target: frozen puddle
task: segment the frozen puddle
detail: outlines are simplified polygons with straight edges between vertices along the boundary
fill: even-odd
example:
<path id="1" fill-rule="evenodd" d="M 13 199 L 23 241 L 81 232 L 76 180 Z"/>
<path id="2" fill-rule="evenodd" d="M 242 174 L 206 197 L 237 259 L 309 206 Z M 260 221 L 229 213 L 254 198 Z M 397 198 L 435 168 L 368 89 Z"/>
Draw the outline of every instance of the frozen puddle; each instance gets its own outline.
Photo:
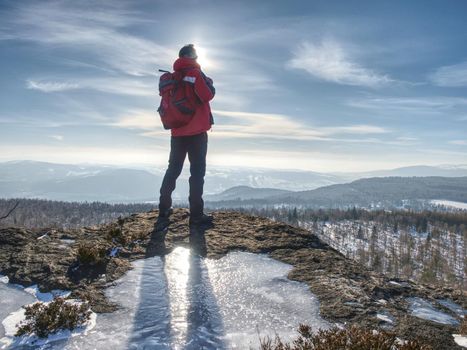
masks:
<path id="1" fill-rule="evenodd" d="M 4 320 L 9 314 L 14 312 L 20 309 L 23 305 L 32 303 L 36 301 L 33 295 L 25 291 L 20 287 L 9 284 L 4 283 L 0 283 L 0 320 Z M 3 325 L 0 325 L 0 339 L 5 336 L 5 330 Z M 7 281 L 7 279 L 4 280 Z M 1 342 L 0 345 L 1 348 Z"/>
<path id="2" fill-rule="evenodd" d="M 205 259 L 192 254 L 189 249 L 179 247 L 163 258 L 154 257 L 138 261 L 133 264 L 134 269 L 130 271 L 112 287 L 107 290 L 108 298 L 122 306 L 115 313 L 97 315 L 97 325 L 86 335 L 78 335 L 65 341 L 48 344 L 47 349 L 175 349 L 259 348 L 258 333 L 274 337 L 275 332 L 288 341 L 296 335 L 295 331 L 300 322 L 309 324 L 316 329 L 330 326 L 318 316 L 319 306 L 317 298 L 310 293 L 306 284 L 290 281 L 286 277 L 292 267 L 262 255 L 240 252 L 233 252 L 218 260 Z"/>
<path id="3" fill-rule="evenodd" d="M 423 319 L 443 324 L 458 326 L 460 322 L 453 317 L 441 311 L 436 308 L 429 302 L 421 298 L 415 297 L 411 297 L 413 298 L 408 298 L 409 306 L 412 315 Z"/>

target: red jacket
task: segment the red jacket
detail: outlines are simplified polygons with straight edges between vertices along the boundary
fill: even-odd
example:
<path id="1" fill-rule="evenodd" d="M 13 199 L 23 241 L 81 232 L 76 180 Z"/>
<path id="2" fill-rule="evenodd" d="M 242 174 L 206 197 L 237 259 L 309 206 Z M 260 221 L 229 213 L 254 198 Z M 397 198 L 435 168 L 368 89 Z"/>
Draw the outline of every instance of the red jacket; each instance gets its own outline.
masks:
<path id="1" fill-rule="evenodd" d="M 197 95 L 193 98 L 199 98 L 200 103 L 197 107 L 193 117 L 189 123 L 179 128 L 175 128 L 171 129 L 172 136 L 187 136 L 199 134 L 210 129 L 213 122 L 209 101 L 212 100 L 215 94 L 215 90 L 211 79 L 204 75 L 200 68 L 200 66 L 194 59 L 183 57 L 177 59 L 174 63 L 173 67 L 175 71 L 184 71 L 185 81 L 192 83 L 194 88 L 193 92 Z"/>

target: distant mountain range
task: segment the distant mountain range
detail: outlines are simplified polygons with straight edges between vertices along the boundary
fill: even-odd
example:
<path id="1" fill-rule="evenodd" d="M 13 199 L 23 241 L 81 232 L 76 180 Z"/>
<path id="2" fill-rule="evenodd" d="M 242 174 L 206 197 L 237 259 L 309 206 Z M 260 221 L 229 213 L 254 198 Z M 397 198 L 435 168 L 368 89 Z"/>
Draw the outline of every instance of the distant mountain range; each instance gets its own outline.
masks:
<path id="1" fill-rule="evenodd" d="M 374 205 L 384 207 L 401 203 L 405 200 L 423 200 L 442 199 L 461 202 L 467 202 L 467 177 L 374 177 L 376 178 L 361 179 L 345 184 L 331 185 L 308 191 L 288 192 L 279 194 L 268 191 L 261 192 L 256 189 L 243 188 L 239 191 L 228 190 L 216 196 L 210 196 L 207 200 L 211 201 L 210 206 L 219 207 L 231 207 L 249 205 L 299 205 L 310 207 L 336 207 L 352 205 L 366 207 Z"/>
<path id="2" fill-rule="evenodd" d="M 423 166 L 425 165 L 404 167 L 390 170 L 383 170 L 367 172 L 351 173 L 336 173 L 335 175 L 340 177 L 354 180 L 362 178 L 381 177 L 422 177 L 431 176 L 454 177 L 460 177 L 467 176 L 467 164 L 465 165 L 456 165 L 432 166 Z"/>
<path id="3" fill-rule="evenodd" d="M 71 165 L 29 161 L 0 162 L 0 197 L 7 198 L 17 197 L 36 198 L 69 201 L 92 201 L 125 202 L 157 201 L 159 188 L 162 181 L 165 169 L 161 168 L 145 169 L 133 169 L 108 166 L 80 165 Z M 313 172 L 301 171 L 259 169 L 241 169 L 231 168 L 209 167 L 206 176 L 205 191 L 206 195 L 218 193 L 239 185 L 257 188 L 273 188 L 296 191 L 311 189 L 332 184 L 345 182 L 345 179 L 332 175 Z M 177 183 L 177 187 L 173 196 L 175 200 L 186 200 L 188 196 L 188 186 L 189 170 L 186 166 Z"/>
<path id="4" fill-rule="evenodd" d="M 146 169 L 133 169 L 94 165 L 72 165 L 30 161 L 0 162 L 0 197 L 7 198 L 18 197 L 73 201 L 139 202 L 158 200 L 158 192 L 165 169 L 160 168 Z M 447 167 L 417 166 L 375 172 L 330 174 L 306 171 L 243 168 L 209 167 L 206 175 L 205 196 L 206 201 L 225 201 L 237 199 L 246 200 L 257 200 L 269 197 L 286 198 L 296 197 L 304 201 L 304 192 L 331 185 L 346 183 L 360 178 L 380 176 L 435 176 L 454 177 L 467 176 L 467 165 L 458 165 Z M 188 195 L 188 181 L 189 173 L 187 166 L 177 183 L 174 200 L 185 201 Z M 298 194 L 291 194 L 292 190 Z"/>
<path id="5" fill-rule="evenodd" d="M 265 198 L 289 194 L 291 195 L 298 192 L 269 188 L 255 188 L 247 186 L 237 186 L 229 189 L 218 194 L 214 195 L 208 195 L 204 196 L 205 201 L 213 201 L 236 200 L 263 199 Z"/>

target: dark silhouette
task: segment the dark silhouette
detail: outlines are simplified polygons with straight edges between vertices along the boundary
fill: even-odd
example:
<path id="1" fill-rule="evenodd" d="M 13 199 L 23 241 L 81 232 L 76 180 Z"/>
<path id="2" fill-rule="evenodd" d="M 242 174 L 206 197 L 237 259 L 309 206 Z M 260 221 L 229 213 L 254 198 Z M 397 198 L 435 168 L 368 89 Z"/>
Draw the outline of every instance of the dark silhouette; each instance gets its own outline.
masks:
<path id="1" fill-rule="evenodd" d="M 171 212 L 172 200 L 171 196 L 176 186 L 176 181 L 180 174 L 187 154 L 190 162 L 189 197 L 190 211 L 190 224 L 196 225 L 210 223 L 213 218 L 204 214 L 204 202 L 202 198 L 203 192 L 208 139 L 207 132 L 213 123 L 213 119 L 209 103 L 214 98 L 215 92 L 212 79 L 208 78 L 201 70 L 200 66 L 197 62 L 197 54 L 193 44 L 185 45 L 180 51 L 179 57 L 174 64 L 173 80 L 177 82 L 170 95 L 174 95 L 181 91 L 185 92 L 184 98 L 178 101 L 167 101 L 164 110 L 164 98 L 165 94 L 161 94 L 162 100 L 159 110 L 163 119 L 170 119 L 170 107 L 177 105 L 181 112 L 187 113 L 186 124 L 171 128 L 171 147 L 168 168 L 166 172 L 160 189 L 159 212 L 159 217 L 156 224 L 156 231 L 163 231 L 169 225 Z M 188 109 L 182 105 L 186 102 L 190 102 L 190 106 L 195 106 L 194 110 Z M 161 79 L 159 90 L 163 89 L 164 84 L 163 77 L 172 73 L 166 73 Z M 172 108 L 174 117 L 177 110 Z"/>
<path id="2" fill-rule="evenodd" d="M 224 332 L 222 319 L 204 261 L 207 251 L 205 236 L 205 228 L 190 228 L 190 261 L 187 290 L 188 307 L 187 320 L 187 333 L 185 349 L 222 349 L 226 348 L 223 338 Z"/>
<path id="3" fill-rule="evenodd" d="M 165 270 L 165 255 L 167 252 L 163 236 L 153 234 L 147 248 L 145 256 L 144 265 L 142 273 L 144 275 L 158 273 L 162 279 L 163 290 L 157 290 L 153 283 L 144 279 L 141 280 L 139 294 L 139 304 L 134 316 L 132 334 L 128 341 L 128 348 L 134 348 L 129 345 L 136 343 L 138 349 L 172 349 L 171 345 L 172 337 L 171 330 L 170 299 L 169 286 Z M 150 259 L 160 255 L 162 266 L 152 259 Z M 158 272 L 162 269 L 162 273 Z"/>

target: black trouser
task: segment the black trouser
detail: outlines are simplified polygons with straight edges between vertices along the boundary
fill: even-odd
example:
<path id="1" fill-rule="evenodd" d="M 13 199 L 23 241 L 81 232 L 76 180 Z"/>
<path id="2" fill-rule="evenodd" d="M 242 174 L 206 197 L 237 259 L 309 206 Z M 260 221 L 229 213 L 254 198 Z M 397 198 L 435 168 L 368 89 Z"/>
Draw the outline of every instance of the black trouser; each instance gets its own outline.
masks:
<path id="1" fill-rule="evenodd" d="M 206 169 L 206 159 L 208 138 L 206 131 L 200 134 L 188 136 L 171 137 L 171 147 L 169 159 L 169 164 L 162 183 L 160 191 L 159 211 L 163 214 L 171 207 L 172 203 L 171 195 L 176 186 L 176 181 L 182 171 L 187 152 L 190 163 L 189 194 L 190 213 L 191 217 L 197 217 L 203 215 L 204 206 L 204 202 L 202 198 L 204 182 L 204 178 Z"/>

